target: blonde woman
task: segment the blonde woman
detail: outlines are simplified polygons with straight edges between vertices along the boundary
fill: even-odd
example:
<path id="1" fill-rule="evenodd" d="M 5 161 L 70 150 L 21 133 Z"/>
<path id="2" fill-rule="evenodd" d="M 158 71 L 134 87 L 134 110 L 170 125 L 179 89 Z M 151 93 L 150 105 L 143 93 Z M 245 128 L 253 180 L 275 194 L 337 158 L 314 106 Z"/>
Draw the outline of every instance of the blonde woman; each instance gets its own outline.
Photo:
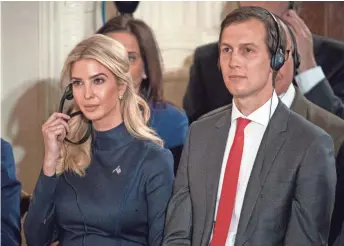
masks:
<path id="1" fill-rule="evenodd" d="M 71 52 L 66 60 L 61 79 L 64 86 L 71 84 L 74 100 L 73 111 L 81 111 L 83 115 L 71 118 L 64 113 L 54 113 L 42 127 L 45 147 L 45 156 L 42 171 L 35 188 L 33 199 L 24 226 L 26 238 L 28 245 L 40 246 L 59 241 L 59 245 L 131 246 L 142 245 L 161 245 L 166 208 L 172 191 L 173 179 L 173 158 L 170 152 L 162 147 L 163 142 L 146 124 L 149 119 L 149 107 L 135 92 L 129 72 L 130 65 L 127 52 L 121 44 L 111 38 L 98 34 L 79 43 Z M 65 137 L 74 141 L 81 138 L 87 130 L 89 123 L 92 128 L 92 134 L 85 143 L 77 145 L 64 141 Z"/>

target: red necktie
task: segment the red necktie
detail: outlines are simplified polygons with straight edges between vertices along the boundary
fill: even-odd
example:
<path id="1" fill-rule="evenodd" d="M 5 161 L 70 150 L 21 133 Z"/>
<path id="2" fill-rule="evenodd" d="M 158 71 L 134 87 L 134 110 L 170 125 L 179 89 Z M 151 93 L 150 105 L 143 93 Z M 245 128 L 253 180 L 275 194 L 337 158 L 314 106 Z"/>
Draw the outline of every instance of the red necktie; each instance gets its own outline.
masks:
<path id="1" fill-rule="evenodd" d="M 238 118 L 236 131 L 234 139 L 228 158 L 225 172 L 223 182 L 220 200 L 217 213 L 216 220 L 211 246 L 225 246 L 231 221 L 234 208 L 238 180 L 241 162 L 244 143 L 244 130 L 246 126 L 250 123 L 250 120 L 242 118 Z"/>

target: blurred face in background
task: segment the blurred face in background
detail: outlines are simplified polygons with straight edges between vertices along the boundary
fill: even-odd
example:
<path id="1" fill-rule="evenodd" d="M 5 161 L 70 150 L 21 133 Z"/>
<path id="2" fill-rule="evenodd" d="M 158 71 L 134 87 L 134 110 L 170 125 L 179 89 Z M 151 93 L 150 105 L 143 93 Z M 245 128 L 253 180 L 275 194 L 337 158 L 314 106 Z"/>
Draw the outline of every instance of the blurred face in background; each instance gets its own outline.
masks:
<path id="1" fill-rule="evenodd" d="M 130 62 L 130 73 L 134 83 L 134 87 L 137 93 L 139 92 L 142 81 L 145 77 L 144 64 L 138 41 L 136 37 L 132 34 L 128 32 L 111 32 L 113 33 L 109 33 L 106 35 L 116 40 L 122 44 L 126 49 L 128 53 L 128 57 Z"/>

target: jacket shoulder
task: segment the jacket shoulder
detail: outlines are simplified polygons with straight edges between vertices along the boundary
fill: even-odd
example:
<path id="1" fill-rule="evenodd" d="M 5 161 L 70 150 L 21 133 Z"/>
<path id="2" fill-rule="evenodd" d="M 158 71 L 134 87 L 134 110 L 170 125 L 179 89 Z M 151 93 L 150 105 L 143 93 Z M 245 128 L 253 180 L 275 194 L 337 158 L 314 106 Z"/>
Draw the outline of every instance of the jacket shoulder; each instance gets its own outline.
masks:
<path id="1" fill-rule="evenodd" d="M 197 47 L 195 51 L 195 58 L 200 58 L 200 59 L 208 57 L 216 57 L 217 60 L 218 54 L 218 45 L 215 41 L 214 43 L 211 43 Z"/>
<path id="2" fill-rule="evenodd" d="M 194 122 L 192 123 L 190 127 L 195 128 L 203 128 L 204 126 L 215 125 L 218 121 L 224 117 L 230 112 L 232 108 L 232 104 L 218 108 L 203 115 Z"/>
<path id="3" fill-rule="evenodd" d="M 313 102 L 308 102 L 309 110 L 308 114 L 309 118 L 310 121 L 321 128 L 326 132 L 332 137 L 334 141 L 339 140 L 343 143 L 344 141 L 344 120 L 312 103 Z"/>

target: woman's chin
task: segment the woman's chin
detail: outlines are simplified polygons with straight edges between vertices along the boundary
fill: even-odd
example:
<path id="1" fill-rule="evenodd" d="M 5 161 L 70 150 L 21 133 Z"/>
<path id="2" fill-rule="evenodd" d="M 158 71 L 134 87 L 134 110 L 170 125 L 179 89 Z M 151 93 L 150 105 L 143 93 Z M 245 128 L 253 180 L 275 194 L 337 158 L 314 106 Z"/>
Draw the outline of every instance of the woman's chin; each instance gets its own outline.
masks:
<path id="1" fill-rule="evenodd" d="M 91 121 L 96 121 L 100 119 L 101 117 L 99 113 L 100 112 L 89 112 L 85 111 L 87 112 L 83 112 L 83 114 L 85 117 L 87 119 Z"/>

